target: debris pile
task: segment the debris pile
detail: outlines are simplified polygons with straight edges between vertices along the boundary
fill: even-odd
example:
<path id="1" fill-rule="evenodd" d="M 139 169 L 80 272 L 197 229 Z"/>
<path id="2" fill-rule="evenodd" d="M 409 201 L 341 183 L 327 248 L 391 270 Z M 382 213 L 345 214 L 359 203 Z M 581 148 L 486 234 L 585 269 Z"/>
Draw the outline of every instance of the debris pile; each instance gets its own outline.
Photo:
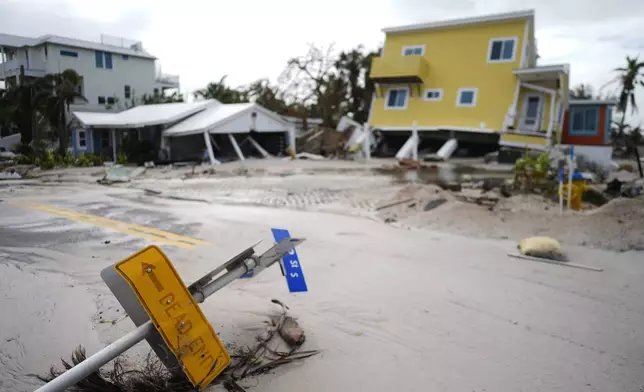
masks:
<path id="1" fill-rule="evenodd" d="M 281 307 L 281 314 L 270 317 L 268 329 L 256 338 L 257 344 L 253 346 L 235 347 L 231 349 L 231 363 L 214 382 L 221 384 L 230 392 L 242 392 L 246 390 L 243 385 L 246 379 L 264 374 L 282 365 L 307 358 L 318 354 L 320 350 L 300 350 L 305 340 L 305 334 L 295 319 L 287 315 L 288 307 L 277 300 L 271 301 Z M 152 351 L 150 351 L 142 368 L 134 369 L 122 356 L 115 360 L 111 371 L 97 371 L 68 390 L 78 392 L 130 392 L 134 391 L 167 392 L 196 391 L 191 383 L 182 375 L 173 373 L 165 367 Z M 61 358 L 64 369 L 68 370 L 86 359 L 85 349 L 80 346 L 72 352 L 71 363 Z M 36 377 L 44 382 L 49 382 L 63 373 L 52 366 L 48 375 Z"/>
<path id="2" fill-rule="evenodd" d="M 297 153 L 305 153 L 321 155 L 325 157 L 347 158 L 347 153 L 345 150 L 345 146 L 351 135 L 353 129 L 344 132 L 340 132 L 331 128 L 321 127 L 316 127 L 299 136 L 296 141 L 297 149 Z"/>

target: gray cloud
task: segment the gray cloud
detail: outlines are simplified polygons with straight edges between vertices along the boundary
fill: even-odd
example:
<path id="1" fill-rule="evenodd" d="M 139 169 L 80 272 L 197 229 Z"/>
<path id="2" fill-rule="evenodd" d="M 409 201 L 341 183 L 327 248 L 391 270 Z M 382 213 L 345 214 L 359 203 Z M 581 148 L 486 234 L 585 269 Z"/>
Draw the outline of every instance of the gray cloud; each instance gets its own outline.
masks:
<path id="1" fill-rule="evenodd" d="M 73 7 L 62 1 L 30 0 L 24 1 L 0 0 L 0 32 L 28 36 L 37 36 L 49 34 L 72 37 L 82 39 L 97 41 L 102 33 L 134 38 L 139 36 L 149 23 L 145 13 L 136 11 L 127 13 L 121 17 L 109 23 L 75 17 Z"/>

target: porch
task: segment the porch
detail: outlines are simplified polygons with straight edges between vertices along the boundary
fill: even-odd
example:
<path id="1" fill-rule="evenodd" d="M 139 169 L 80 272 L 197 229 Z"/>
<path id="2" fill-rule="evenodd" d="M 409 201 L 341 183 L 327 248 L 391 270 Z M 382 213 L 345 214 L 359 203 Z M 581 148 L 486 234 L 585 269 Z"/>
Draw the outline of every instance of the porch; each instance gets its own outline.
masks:
<path id="1" fill-rule="evenodd" d="M 517 82 L 513 104 L 509 109 L 504 124 L 503 133 L 500 144 L 504 146 L 524 148 L 543 149 L 560 141 L 564 115 L 568 105 L 568 77 L 569 69 L 568 65 L 554 65 L 541 67 L 517 69 L 513 71 L 517 78 Z"/>

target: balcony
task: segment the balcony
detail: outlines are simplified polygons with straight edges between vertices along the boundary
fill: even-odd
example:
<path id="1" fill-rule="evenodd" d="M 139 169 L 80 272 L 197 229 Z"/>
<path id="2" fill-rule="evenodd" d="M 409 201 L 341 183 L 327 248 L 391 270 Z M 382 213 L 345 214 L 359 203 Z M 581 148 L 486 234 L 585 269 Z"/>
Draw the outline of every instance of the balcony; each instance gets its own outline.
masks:
<path id="1" fill-rule="evenodd" d="M 428 82 L 429 66 L 423 56 L 401 56 L 399 57 L 374 57 L 372 60 L 372 65 L 370 77 L 375 84 L 422 84 Z"/>
<path id="2" fill-rule="evenodd" d="M 3 80 L 7 78 L 19 76 L 20 70 L 21 65 L 24 66 L 25 72 L 25 76 L 30 77 L 43 77 L 45 74 L 44 63 L 42 69 L 38 68 L 30 67 L 29 66 L 26 61 L 22 61 L 19 59 L 14 58 L 5 62 L 0 63 L 0 80 Z"/>
<path id="3" fill-rule="evenodd" d="M 163 88 L 180 88 L 180 80 L 179 75 L 175 75 L 159 73 L 156 76 L 156 84 Z"/>

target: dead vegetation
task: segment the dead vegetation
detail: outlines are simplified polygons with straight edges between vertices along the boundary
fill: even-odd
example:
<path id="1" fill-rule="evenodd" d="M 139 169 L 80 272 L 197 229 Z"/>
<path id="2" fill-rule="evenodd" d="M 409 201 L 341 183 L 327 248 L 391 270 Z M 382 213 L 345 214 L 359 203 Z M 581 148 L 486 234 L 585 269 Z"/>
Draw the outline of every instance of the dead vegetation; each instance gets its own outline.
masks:
<path id="1" fill-rule="evenodd" d="M 271 300 L 282 308 L 281 314 L 270 318 L 265 332 L 256 337 L 257 344 L 250 346 L 234 346 L 230 348 L 231 363 L 222 374 L 217 377 L 214 383 L 222 383 L 227 390 L 233 392 L 245 392 L 243 383 L 246 379 L 265 374 L 278 367 L 316 355 L 320 350 L 300 350 L 305 340 L 305 335 L 296 320 L 287 315 L 288 307 L 277 300 Z M 113 361 L 112 370 L 99 370 L 67 390 L 75 392 L 169 392 L 198 391 L 182 374 L 175 374 L 168 370 L 151 350 L 142 365 L 137 368 L 128 363 L 122 356 Z M 49 374 L 36 377 L 44 382 L 49 382 L 86 359 L 85 349 L 81 345 L 72 352 L 71 363 L 61 358 L 64 371 L 51 367 Z"/>

